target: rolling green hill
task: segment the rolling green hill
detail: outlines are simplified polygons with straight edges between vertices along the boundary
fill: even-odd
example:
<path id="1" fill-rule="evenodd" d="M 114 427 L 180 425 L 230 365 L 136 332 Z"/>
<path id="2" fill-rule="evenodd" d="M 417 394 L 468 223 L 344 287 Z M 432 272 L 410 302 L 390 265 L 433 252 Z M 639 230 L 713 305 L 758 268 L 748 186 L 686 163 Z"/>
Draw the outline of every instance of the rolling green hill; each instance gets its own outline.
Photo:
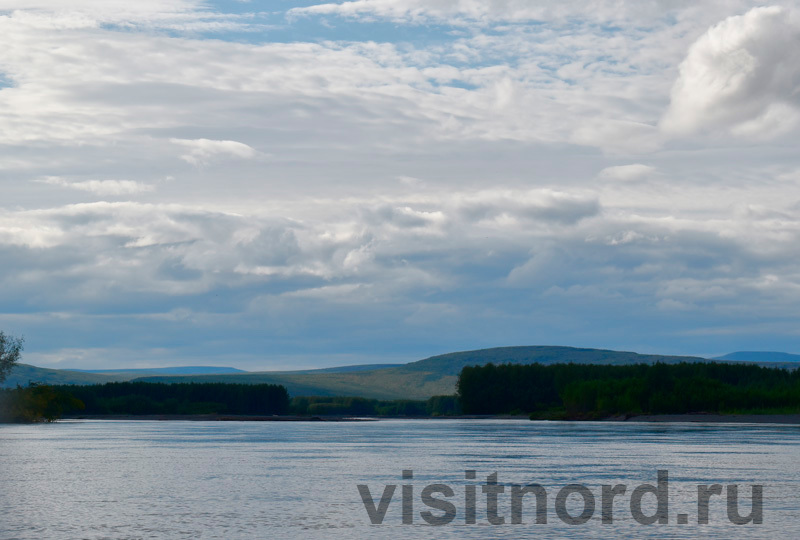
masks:
<path id="1" fill-rule="evenodd" d="M 426 399 L 431 396 L 453 394 L 458 376 L 464 366 L 507 363 L 520 364 L 540 363 L 544 364 L 565 363 L 619 365 L 662 362 L 667 363 L 708 361 L 700 357 L 648 355 L 631 352 L 555 346 L 522 346 L 485 349 L 444 354 L 401 365 L 387 365 L 348 366 L 301 371 L 233 373 L 229 374 L 151 375 L 144 376 L 134 372 L 102 374 L 39 368 L 23 365 L 17 367 L 5 385 L 26 384 L 29 380 L 56 384 L 92 384 L 120 380 L 173 383 L 180 382 L 219 382 L 257 384 L 264 383 L 284 385 L 292 396 L 356 396 L 378 399 Z"/>
<path id="2" fill-rule="evenodd" d="M 650 355 L 632 352 L 558 346 L 520 346 L 516 347 L 503 347 L 443 354 L 407 364 L 403 367 L 417 370 L 430 371 L 456 375 L 467 365 L 482 365 L 490 362 L 496 364 L 506 363 L 519 364 L 528 364 L 537 362 L 542 364 L 565 363 L 588 364 L 621 365 L 640 363 L 655 363 L 702 362 L 707 360 L 699 357 Z"/>
<path id="3" fill-rule="evenodd" d="M 151 382 L 208 382 L 271 383 L 285 385 L 291 395 L 347 396 L 358 396 L 379 399 L 426 399 L 434 395 L 454 394 L 458 375 L 463 367 L 470 365 L 482 365 L 490 362 L 526 364 L 537 362 L 545 364 L 558 363 L 606 364 L 613 365 L 662 362 L 669 363 L 706 361 L 702 358 L 653 355 L 642 355 L 630 352 L 550 346 L 531 346 L 527 347 L 506 347 L 451 353 L 432 357 L 400 366 L 353 372 L 325 373 L 311 371 L 305 372 L 262 372 L 234 375 L 216 375 L 169 377 L 144 377 L 136 380 Z"/>

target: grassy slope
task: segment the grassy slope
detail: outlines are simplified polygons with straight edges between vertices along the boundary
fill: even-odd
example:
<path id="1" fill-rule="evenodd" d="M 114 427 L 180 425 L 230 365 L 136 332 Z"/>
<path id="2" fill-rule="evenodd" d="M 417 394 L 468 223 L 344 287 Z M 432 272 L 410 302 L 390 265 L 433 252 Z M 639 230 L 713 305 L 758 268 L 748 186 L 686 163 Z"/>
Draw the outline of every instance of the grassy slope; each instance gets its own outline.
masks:
<path id="1" fill-rule="evenodd" d="M 241 375 L 166 376 L 137 378 L 136 381 L 174 383 L 179 382 L 216 382 L 253 384 L 262 383 L 280 384 L 285 386 L 291 395 L 340 396 L 356 396 L 380 399 L 426 399 L 432 395 L 453 393 L 457 377 L 453 376 L 415 372 L 408 373 L 396 371 L 402 368 L 388 368 L 379 370 L 339 373 L 296 373 L 264 372 Z"/>

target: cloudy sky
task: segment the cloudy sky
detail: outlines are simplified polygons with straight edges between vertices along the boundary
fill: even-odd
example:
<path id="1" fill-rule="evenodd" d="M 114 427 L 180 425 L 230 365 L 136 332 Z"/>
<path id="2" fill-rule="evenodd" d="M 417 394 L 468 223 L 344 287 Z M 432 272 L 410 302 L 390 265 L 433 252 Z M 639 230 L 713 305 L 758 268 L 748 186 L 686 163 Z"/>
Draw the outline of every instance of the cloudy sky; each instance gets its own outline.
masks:
<path id="1" fill-rule="evenodd" d="M 538 2 L 510 0 L 201 1 L 197 0 L 0 0 L 0 329 L 26 338 L 25 362 L 42 366 L 94 368 L 216 364 L 256 370 L 407 361 L 449 351 L 504 345 L 567 345 L 679 354 L 715 355 L 738 350 L 800 350 L 800 2 L 617 0 Z"/>

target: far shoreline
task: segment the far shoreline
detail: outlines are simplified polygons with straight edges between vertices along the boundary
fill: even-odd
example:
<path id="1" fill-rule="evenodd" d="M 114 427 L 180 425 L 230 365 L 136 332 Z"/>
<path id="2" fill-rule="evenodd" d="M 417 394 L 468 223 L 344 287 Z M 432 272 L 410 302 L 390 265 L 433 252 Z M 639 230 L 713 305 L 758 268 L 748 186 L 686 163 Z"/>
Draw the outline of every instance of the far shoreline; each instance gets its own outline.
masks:
<path id="1" fill-rule="evenodd" d="M 377 417 L 333 416 L 309 416 L 287 415 L 244 415 L 210 414 L 189 415 L 167 414 L 140 415 L 126 414 L 110 414 L 108 415 L 65 415 L 59 420 L 98 420 L 121 421 L 231 421 L 254 422 L 358 422 L 379 420 Z"/>
<path id="2" fill-rule="evenodd" d="M 649 414 L 633 415 L 625 417 L 614 417 L 601 420 L 608 422 L 663 423 L 741 423 L 764 424 L 800 424 L 800 414 L 727 414 L 705 413 L 688 413 L 684 414 L 661 414 L 653 415 Z"/>
<path id="3" fill-rule="evenodd" d="M 386 420 L 506 420 L 531 421 L 528 415 L 483 415 L 425 416 L 397 416 L 389 417 L 367 416 L 334 416 L 262 415 L 234 415 L 214 414 L 192 415 L 117 415 L 65 415 L 61 420 L 149 421 L 228 421 L 251 422 L 368 422 Z M 551 422 L 578 422 L 601 423 L 607 422 L 630 423 L 715 423 L 800 425 L 800 414 L 726 414 L 704 413 L 688 413 L 684 414 L 653 414 L 625 415 L 594 419 L 562 419 L 554 420 L 544 419 L 532 421 Z"/>

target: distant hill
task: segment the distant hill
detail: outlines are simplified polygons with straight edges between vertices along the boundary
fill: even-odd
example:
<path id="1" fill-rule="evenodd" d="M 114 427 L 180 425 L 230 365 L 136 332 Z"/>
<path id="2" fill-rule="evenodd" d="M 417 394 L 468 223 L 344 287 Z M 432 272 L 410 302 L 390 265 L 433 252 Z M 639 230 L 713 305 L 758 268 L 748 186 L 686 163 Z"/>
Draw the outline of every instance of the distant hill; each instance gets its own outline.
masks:
<path id="1" fill-rule="evenodd" d="M 543 364 L 564 363 L 619 365 L 642 363 L 654 363 L 703 362 L 708 360 L 698 357 L 654 355 L 631 352 L 559 346 L 519 346 L 515 347 L 503 347 L 443 354 L 407 364 L 403 367 L 418 370 L 431 371 L 455 375 L 459 374 L 462 368 L 469 365 L 482 365 L 490 362 L 497 364 L 503 363 L 522 364 L 539 363 Z"/>
<path id="2" fill-rule="evenodd" d="M 659 361 L 668 363 L 708 361 L 704 358 L 654 355 L 642 355 L 631 352 L 552 346 L 531 346 L 527 347 L 505 347 L 444 354 L 395 367 L 360 371 L 336 372 L 323 372 L 319 370 L 300 372 L 257 372 L 244 374 L 168 377 L 145 377 L 136 379 L 149 382 L 206 382 L 269 383 L 285 385 L 291 395 L 358 396 L 381 399 L 426 399 L 432 395 L 453 394 L 458 375 L 464 366 L 485 364 L 490 362 L 525 364 L 538 362 L 543 364 L 560 363 L 605 364 L 616 365 L 636 363 L 654 363 Z"/>
<path id="3" fill-rule="evenodd" d="M 0 386 L 5 387 L 25 386 L 30 382 L 36 382 L 48 384 L 74 384 L 79 385 L 96 384 L 100 384 L 122 380 L 129 380 L 132 376 L 89 373 L 85 373 L 73 371 L 42 368 L 24 364 L 17 364 L 11 372 L 7 380 Z"/>
<path id="4" fill-rule="evenodd" d="M 184 374 L 248 373 L 234 368 L 222 367 L 203 367 L 197 366 L 164 368 L 142 369 L 94 370 L 60 369 L 43 368 L 25 364 L 17 364 L 6 381 L 0 387 L 13 387 L 17 385 L 25 386 L 30 382 L 37 382 L 47 384 L 61 384 L 72 385 L 101 384 L 106 382 L 125 381 L 148 375 L 167 374 Z"/>
<path id="5" fill-rule="evenodd" d="M 362 371 L 368 371 L 398 367 L 406 364 L 364 364 L 362 365 L 354 365 L 312 369 L 292 371 L 286 371 L 280 372 L 285 374 L 296 373 L 342 373 Z"/>
<path id="6" fill-rule="evenodd" d="M 299 371 L 267 372 L 242 372 L 202 374 L 193 373 L 181 374 L 153 373 L 153 370 L 110 370 L 100 373 L 47 369 L 21 365 L 15 368 L 5 386 L 24 385 L 30 380 L 58 384 L 93 384 L 119 380 L 133 380 L 170 383 L 187 382 L 220 382 L 249 384 L 268 383 L 285 385 L 291 395 L 342 396 L 357 396 L 380 399 L 426 399 L 432 395 L 454 394 L 458 375 L 463 367 L 490 363 L 528 364 L 538 362 L 543 364 L 564 363 L 617 365 L 663 362 L 668 363 L 709 361 L 701 357 L 640 354 L 632 352 L 556 346 L 522 346 L 493 348 L 444 354 L 405 364 L 376 364 L 357 366 L 346 366 Z M 799 363 L 775 362 L 772 357 L 765 361 L 754 361 L 760 364 L 778 367 L 798 367 Z M 727 355 L 717 361 L 733 362 Z M 759 354 L 788 354 L 784 353 L 754 353 Z"/>
<path id="7" fill-rule="evenodd" d="M 791 363 L 800 362 L 800 355 L 783 352 L 751 351 L 738 351 L 714 359 L 716 360 L 735 361 L 761 363 Z"/>
<path id="8" fill-rule="evenodd" d="M 85 373 L 114 374 L 129 374 L 137 376 L 141 376 L 147 374 L 168 374 L 179 375 L 202 374 L 218 374 L 241 373 L 246 373 L 246 371 L 228 367 L 200 366 L 185 366 L 183 367 L 149 368 L 133 369 L 116 369 L 94 370 L 69 369 L 64 371 L 71 371 Z"/>

